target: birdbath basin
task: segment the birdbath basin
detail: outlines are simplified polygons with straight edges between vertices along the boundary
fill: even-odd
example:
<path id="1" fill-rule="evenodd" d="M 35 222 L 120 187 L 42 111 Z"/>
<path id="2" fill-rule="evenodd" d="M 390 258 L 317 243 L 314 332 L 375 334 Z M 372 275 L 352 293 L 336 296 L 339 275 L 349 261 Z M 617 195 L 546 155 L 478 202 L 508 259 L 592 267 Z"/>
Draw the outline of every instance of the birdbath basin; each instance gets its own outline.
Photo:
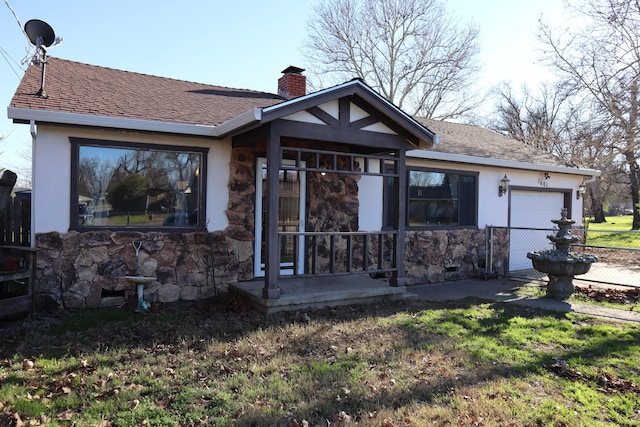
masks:
<path id="1" fill-rule="evenodd" d="M 149 308 L 148 303 L 143 299 L 144 293 L 144 285 L 152 282 L 158 279 L 154 277 L 144 276 L 125 276 L 124 278 L 128 281 L 135 284 L 137 288 L 137 297 L 138 301 L 137 306 L 135 312 L 140 312 Z"/>

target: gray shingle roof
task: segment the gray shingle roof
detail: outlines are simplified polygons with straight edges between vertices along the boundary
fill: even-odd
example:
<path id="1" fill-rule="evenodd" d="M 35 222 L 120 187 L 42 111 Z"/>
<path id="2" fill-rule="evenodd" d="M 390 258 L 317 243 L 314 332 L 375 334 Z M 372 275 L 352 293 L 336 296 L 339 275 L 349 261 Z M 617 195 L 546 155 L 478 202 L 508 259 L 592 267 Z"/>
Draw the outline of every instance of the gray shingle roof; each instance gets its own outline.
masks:
<path id="1" fill-rule="evenodd" d="M 554 166 L 566 166 L 564 162 L 549 154 L 524 143 L 487 129 L 476 126 L 421 118 L 415 119 L 440 136 L 440 143 L 433 146 L 432 151 L 461 155 L 504 160 Z"/>

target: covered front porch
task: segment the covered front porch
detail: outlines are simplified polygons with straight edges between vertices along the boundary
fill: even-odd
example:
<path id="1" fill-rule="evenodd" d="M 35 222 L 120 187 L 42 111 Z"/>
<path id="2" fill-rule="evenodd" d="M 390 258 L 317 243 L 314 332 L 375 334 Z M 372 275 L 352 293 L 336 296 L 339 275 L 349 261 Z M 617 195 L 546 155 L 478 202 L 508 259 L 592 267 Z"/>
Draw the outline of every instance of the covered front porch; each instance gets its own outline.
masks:
<path id="1" fill-rule="evenodd" d="M 407 293 L 406 286 L 399 287 L 389 286 L 388 280 L 372 278 L 368 275 L 362 274 L 358 275 L 317 277 L 303 277 L 281 278 L 277 284 L 280 291 L 280 297 L 276 299 L 268 299 L 263 297 L 264 281 L 241 282 L 229 285 L 229 291 L 244 297 L 265 314 L 270 314 L 282 311 L 292 311 L 311 308 L 335 307 L 345 305 L 391 301 L 412 297 L 414 294 Z"/>
<path id="2" fill-rule="evenodd" d="M 240 227 L 253 237 L 254 280 L 230 285 L 231 290 L 246 296 L 266 312 L 315 306 L 337 305 L 391 298 L 401 298 L 405 292 L 404 249 L 407 187 L 406 150 L 433 145 L 433 134 L 359 81 L 353 81 L 344 85 L 262 109 L 260 120 L 233 136 L 229 209 L 227 213 L 232 227 Z M 246 184 L 253 176 L 255 185 Z M 387 279 L 371 279 L 380 276 Z"/>

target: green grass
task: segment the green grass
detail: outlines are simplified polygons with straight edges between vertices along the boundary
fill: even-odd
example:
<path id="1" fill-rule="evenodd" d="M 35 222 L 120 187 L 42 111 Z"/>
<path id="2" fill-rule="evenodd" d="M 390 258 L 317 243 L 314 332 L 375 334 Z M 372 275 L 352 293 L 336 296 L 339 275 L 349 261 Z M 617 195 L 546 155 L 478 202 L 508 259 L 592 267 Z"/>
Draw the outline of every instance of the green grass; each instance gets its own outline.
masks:
<path id="1" fill-rule="evenodd" d="M 607 222 L 603 223 L 599 223 L 587 222 L 587 233 L 586 244 L 594 246 L 605 246 L 627 248 L 640 248 L 640 231 L 631 231 L 633 216 L 613 216 L 607 218 Z"/>
<path id="2" fill-rule="evenodd" d="M 105 220 L 101 218 L 101 225 L 126 226 L 130 225 L 161 226 L 163 222 L 170 214 L 155 214 L 152 220 L 149 215 L 141 214 L 113 214 Z"/>
<path id="3" fill-rule="evenodd" d="M 592 222 L 592 218 L 587 218 L 589 229 L 592 230 L 631 230 L 632 226 L 633 216 L 629 215 L 624 216 L 610 216 L 606 217 L 606 222 L 602 223 L 598 223 Z"/>
<path id="4" fill-rule="evenodd" d="M 229 311 L 230 303 L 223 298 L 206 310 L 187 303 L 159 306 L 144 315 L 113 309 L 91 310 L 63 314 L 56 324 L 0 324 L 0 378 L 0 425 L 6 425 L 17 415 L 25 425 L 183 426 L 287 426 L 307 420 L 310 426 L 342 425 L 377 426 L 469 425 L 504 426 L 640 426 L 640 392 L 629 384 L 640 384 L 640 326 L 610 323 L 583 316 L 543 312 L 519 306 L 470 300 L 435 304 L 418 301 L 311 311 L 302 316 L 296 313 L 274 315 L 267 318 L 252 311 Z M 551 371 L 550 366 L 558 362 L 583 376 L 573 381 Z M 627 387 L 608 392 L 599 379 L 608 374 Z M 23 369 L 24 358 L 35 362 L 34 369 Z"/>

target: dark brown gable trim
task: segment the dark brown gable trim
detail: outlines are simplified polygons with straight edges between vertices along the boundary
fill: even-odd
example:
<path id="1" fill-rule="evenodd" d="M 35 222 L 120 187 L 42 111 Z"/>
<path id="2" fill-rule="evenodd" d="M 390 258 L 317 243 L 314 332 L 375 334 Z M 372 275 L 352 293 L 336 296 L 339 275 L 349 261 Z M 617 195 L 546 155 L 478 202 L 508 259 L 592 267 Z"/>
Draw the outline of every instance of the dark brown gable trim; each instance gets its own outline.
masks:
<path id="1" fill-rule="evenodd" d="M 370 88 L 360 82 L 353 82 L 344 86 L 315 95 L 311 95 L 285 105 L 263 108 L 262 123 L 266 123 L 303 110 L 308 110 L 331 101 L 340 100 L 340 116 L 339 121 L 345 125 L 349 125 L 349 109 L 341 107 L 347 102 L 353 102 L 370 114 L 374 113 L 383 118 L 382 122 L 399 134 L 406 135 L 412 135 L 405 140 L 417 146 L 420 139 L 431 142 L 434 134 L 428 129 L 391 104 L 385 101 Z"/>
<path id="2" fill-rule="evenodd" d="M 365 131 L 344 127 L 332 126 L 309 123 L 298 122 L 287 120 L 277 120 L 272 123 L 272 129 L 282 136 L 331 142 L 356 145 L 373 148 L 406 150 L 407 140 L 402 136 Z"/>
<path id="3" fill-rule="evenodd" d="M 369 114 L 374 121 L 373 123 L 364 124 L 364 127 L 374 123 L 380 122 L 392 130 L 400 135 L 404 134 L 409 135 L 409 133 L 405 129 L 398 125 L 395 121 L 391 120 L 386 116 L 359 97 L 353 96 L 349 101 Z M 412 136 L 408 136 L 407 140 L 416 145 L 418 144 L 418 139 Z M 357 121 L 350 124 L 353 126 L 361 121 Z M 370 118 L 363 118 L 362 121 L 369 119 Z"/>
<path id="4" fill-rule="evenodd" d="M 353 122 L 351 122 L 351 127 L 355 128 L 356 129 L 361 129 L 367 126 L 377 123 L 381 122 L 380 118 L 376 116 L 371 115 L 371 116 L 366 117 Z"/>
<path id="5" fill-rule="evenodd" d="M 338 120 L 320 108 L 316 106 L 305 110 L 314 116 L 328 125 L 334 126 L 338 124 Z"/>

